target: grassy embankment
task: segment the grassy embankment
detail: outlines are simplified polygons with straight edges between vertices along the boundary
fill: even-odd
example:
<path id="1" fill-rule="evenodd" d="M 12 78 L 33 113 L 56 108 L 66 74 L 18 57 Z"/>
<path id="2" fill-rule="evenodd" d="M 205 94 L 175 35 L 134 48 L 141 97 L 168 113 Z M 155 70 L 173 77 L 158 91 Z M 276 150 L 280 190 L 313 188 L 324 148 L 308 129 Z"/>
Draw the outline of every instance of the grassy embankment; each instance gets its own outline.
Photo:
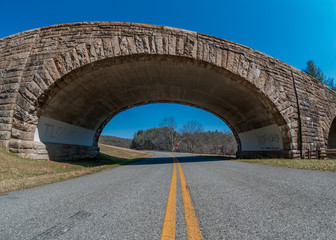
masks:
<path id="1" fill-rule="evenodd" d="M 300 159 L 241 159 L 239 160 L 234 160 L 236 161 L 249 163 L 253 163 L 267 165 L 281 167 L 293 168 L 309 170 L 314 170 L 325 171 L 336 172 L 336 159 L 319 160 L 307 159 L 302 160 Z"/>
<path id="2" fill-rule="evenodd" d="M 280 167 L 292 168 L 308 170 L 314 170 L 323 171 L 336 172 L 336 159 L 317 160 L 313 159 L 237 159 L 236 160 L 234 156 L 226 156 L 215 154 L 190 154 L 192 155 L 203 156 L 213 158 L 218 158 L 226 160 L 230 160 L 240 162 L 251 163 L 265 165 Z M 191 153 L 186 153 L 189 154 Z"/>
<path id="3" fill-rule="evenodd" d="M 69 161 L 65 162 L 45 161 L 21 158 L 12 153 L 7 152 L 0 148 L 0 193 L 8 192 L 23 189 L 29 188 L 46 184 L 57 182 L 68 179 L 93 173 L 137 161 L 144 158 L 151 156 L 151 154 L 122 148 L 100 145 L 101 153 L 96 160 L 84 160 L 72 162 Z"/>

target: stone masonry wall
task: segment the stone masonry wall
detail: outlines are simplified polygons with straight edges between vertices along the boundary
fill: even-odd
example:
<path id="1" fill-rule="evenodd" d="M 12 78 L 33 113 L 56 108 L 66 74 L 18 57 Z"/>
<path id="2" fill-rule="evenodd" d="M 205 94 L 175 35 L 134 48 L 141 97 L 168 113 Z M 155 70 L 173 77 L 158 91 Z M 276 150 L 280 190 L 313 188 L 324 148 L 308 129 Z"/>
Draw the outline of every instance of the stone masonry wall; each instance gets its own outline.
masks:
<path id="1" fill-rule="evenodd" d="M 77 68 L 98 60 L 123 56 L 150 54 L 168 56 L 179 56 L 202 62 L 210 68 L 219 68 L 223 69 L 233 76 L 238 76 L 251 84 L 263 97 L 262 101 L 275 114 L 289 147 L 288 152 L 289 156 L 297 158 L 300 154 L 300 139 L 302 138 L 302 149 L 309 149 L 318 146 L 325 149 L 331 122 L 335 119 L 336 94 L 319 82 L 298 70 L 281 61 L 247 47 L 225 40 L 203 34 L 166 27 L 140 24 L 104 22 L 100 23 L 80 23 L 52 26 L 21 33 L 0 39 L 0 136 L 1 144 L 7 149 L 25 157 L 36 157 L 47 153 L 33 142 L 35 129 L 39 114 L 55 94 L 63 87 L 68 84 L 61 77 L 71 72 L 75 78 Z M 300 111 L 302 137 L 299 134 L 299 128 L 297 99 L 295 94 L 294 83 L 296 87 Z"/>

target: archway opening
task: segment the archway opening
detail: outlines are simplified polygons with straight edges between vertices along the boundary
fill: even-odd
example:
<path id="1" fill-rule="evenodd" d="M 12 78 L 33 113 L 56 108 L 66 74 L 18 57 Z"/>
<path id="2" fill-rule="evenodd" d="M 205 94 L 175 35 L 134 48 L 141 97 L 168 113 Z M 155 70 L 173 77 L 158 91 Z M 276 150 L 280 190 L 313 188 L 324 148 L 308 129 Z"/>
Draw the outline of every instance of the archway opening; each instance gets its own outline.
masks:
<path id="1" fill-rule="evenodd" d="M 144 56 L 132 56 L 101 60 L 81 67 L 62 77 L 50 90 L 52 97 L 46 98 L 41 96 L 38 115 L 39 122 L 35 132 L 35 142 L 41 142 L 47 145 L 49 158 L 56 158 L 57 154 L 61 153 L 62 157 L 71 153 L 79 155 L 92 151 L 94 155 L 100 134 L 107 123 L 119 113 L 133 107 L 153 103 L 177 103 L 196 107 L 210 112 L 226 122 L 238 140 L 238 157 L 255 157 L 286 156 L 290 149 L 290 139 L 286 123 L 272 101 L 248 81 L 223 69 L 215 67 L 208 63 L 196 61 L 181 57 L 146 55 Z M 59 151 L 59 144 L 68 146 L 68 150 Z"/>
<path id="2" fill-rule="evenodd" d="M 330 149 L 336 149 L 336 119 L 334 119 L 331 125 L 328 138 L 328 143 L 327 148 Z"/>
<path id="3" fill-rule="evenodd" d="M 127 110 L 120 113 L 110 120 L 103 130 L 99 139 L 99 143 L 120 147 L 144 150 L 187 152 L 207 154 L 220 154 L 232 156 L 236 154 L 238 144 L 235 137 L 229 127 L 220 119 L 214 115 L 206 111 L 193 107 L 179 104 L 165 103 L 159 103 L 157 104 L 151 104 L 135 107 Z"/>

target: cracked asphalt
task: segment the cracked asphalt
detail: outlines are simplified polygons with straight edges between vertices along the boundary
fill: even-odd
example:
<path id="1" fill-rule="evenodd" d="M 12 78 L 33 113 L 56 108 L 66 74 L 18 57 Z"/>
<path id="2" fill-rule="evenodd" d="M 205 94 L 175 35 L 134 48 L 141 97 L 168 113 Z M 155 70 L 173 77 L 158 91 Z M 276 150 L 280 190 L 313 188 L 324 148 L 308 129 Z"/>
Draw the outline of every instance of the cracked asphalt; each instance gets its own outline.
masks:
<path id="1" fill-rule="evenodd" d="M 336 173 L 282 168 L 237 162 L 220 159 L 200 157 L 183 154 L 172 153 L 181 163 L 200 227 L 204 239 L 336 239 Z M 155 156 L 139 162 L 94 174 L 44 186 L 0 195 L 0 239 L 160 239 L 171 181 L 173 166 L 173 160 L 168 154 L 156 152 Z M 177 180 L 176 239 L 187 239 L 183 204 L 179 176 Z"/>

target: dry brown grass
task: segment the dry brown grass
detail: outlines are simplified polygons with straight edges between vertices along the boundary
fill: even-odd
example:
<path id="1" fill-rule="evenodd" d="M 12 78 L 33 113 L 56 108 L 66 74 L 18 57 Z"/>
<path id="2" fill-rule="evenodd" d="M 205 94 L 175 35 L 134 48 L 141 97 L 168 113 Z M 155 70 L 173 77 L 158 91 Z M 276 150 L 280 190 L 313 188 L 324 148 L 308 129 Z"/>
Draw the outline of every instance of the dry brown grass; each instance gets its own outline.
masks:
<path id="1" fill-rule="evenodd" d="M 309 159 L 300 160 L 294 159 L 242 159 L 240 160 L 235 160 L 237 161 L 250 163 L 254 163 L 273 166 L 292 168 L 302 169 L 309 170 L 316 170 L 325 171 L 336 172 L 336 159 L 319 160 Z"/>
<path id="2" fill-rule="evenodd" d="M 73 162 L 65 162 L 45 161 L 21 158 L 0 148 L 0 193 L 8 192 L 42 185 L 56 182 L 108 169 L 136 161 L 151 156 L 151 154 L 137 151 L 109 146 L 100 146 L 102 154 L 94 161 L 92 160 L 84 160 Z"/>
<path id="3" fill-rule="evenodd" d="M 122 148 L 120 147 L 113 147 L 108 145 L 100 144 L 99 147 L 100 147 L 100 151 L 101 153 L 109 156 L 113 156 L 114 158 L 118 160 L 118 164 L 123 164 L 123 160 L 128 160 L 124 163 L 128 163 L 133 160 L 136 161 L 140 158 L 145 158 L 149 157 L 153 155 L 152 153 L 143 152 L 135 150 Z"/>

